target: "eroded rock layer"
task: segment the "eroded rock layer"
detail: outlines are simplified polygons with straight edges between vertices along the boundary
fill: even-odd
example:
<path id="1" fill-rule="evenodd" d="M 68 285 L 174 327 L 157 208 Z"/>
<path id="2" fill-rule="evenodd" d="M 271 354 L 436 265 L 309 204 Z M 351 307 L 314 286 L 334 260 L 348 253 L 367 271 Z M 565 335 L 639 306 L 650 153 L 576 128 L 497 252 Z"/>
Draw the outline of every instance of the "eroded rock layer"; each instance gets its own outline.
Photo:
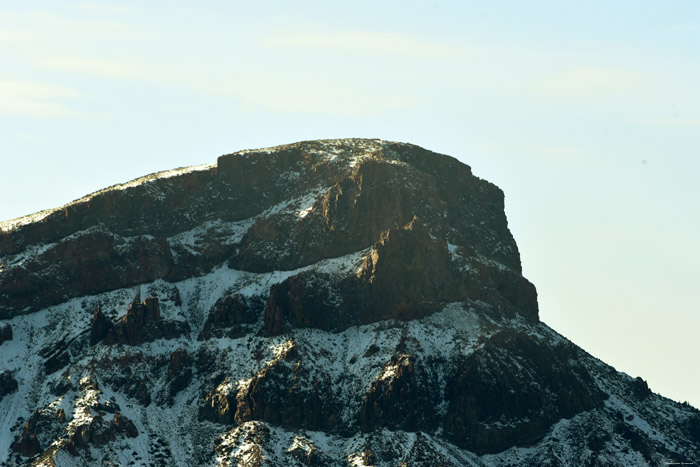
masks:
<path id="1" fill-rule="evenodd" d="M 216 164 L 156 174 L 95 193 L 64 207 L 0 225 L 0 462 L 4 465 L 320 465 L 389 466 L 400 465 L 656 465 L 700 459 L 700 412 L 652 393 L 641 378 L 633 379 L 596 360 L 539 321 L 535 287 L 522 276 L 518 250 L 506 224 L 502 192 L 455 159 L 406 144 L 357 139 L 307 142 L 222 156 Z"/>

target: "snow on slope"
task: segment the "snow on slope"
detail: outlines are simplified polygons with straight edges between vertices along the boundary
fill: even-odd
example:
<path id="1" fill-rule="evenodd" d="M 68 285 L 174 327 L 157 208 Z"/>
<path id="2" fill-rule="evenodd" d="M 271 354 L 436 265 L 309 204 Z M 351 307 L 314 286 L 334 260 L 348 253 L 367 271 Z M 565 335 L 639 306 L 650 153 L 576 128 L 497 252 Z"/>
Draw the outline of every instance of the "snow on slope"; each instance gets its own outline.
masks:
<path id="1" fill-rule="evenodd" d="M 352 327 L 340 333 L 330 333 L 315 329 L 295 329 L 291 334 L 270 338 L 250 333 L 238 339 L 218 338 L 200 342 L 194 339 L 201 329 L 208 312 L 220 297 L 235 292 L 249 296 L 265 296 L 271 286 L 301 271 L 311 269 L 339 275 L 354 274 L 368 249 L 338 258 L 328 259 L 301 269 L 257 274 L 234 270 L 222 265 L 205 275 L 171 284 L 162 281 L 71 300 L 40 312 L 16 317 L 8 321 L 14 332 L 14 339 L 2 345 L 2 368 L 12 371 L 24 390 L 5 397 L 0 403 L 0 463 L 7 462 L 17 422 L 28 418 L 35 407 L 63 408 L 70 424 L 84 424 L 96 415 L 87 408 L 98 400 L 113 402 L 138 427 L 139 436 L 133 439 L 123 439 L 105 452 L 91 447 L 94 458 L 106 456 L 124 466 L 135 460 L 137 465 L 160 464 L 166 459 L 184 467 L 201 458 L 201 449 L 213 451 L 213 446 L 201 446 L 195 441 L 215 439 L 220 430 L 215 424 L 197 421 L 198 385 L 192 384 L 178 395 L 172 408 L 153 403 L 145 407 L 99 380 L 99 389 L 55 398 L 49 388 L 61 378 L 59 371 L 48 377 L 43 374 L 41 350 L 59 340 L 78 342 L 88 331 L 93 311 L 98 305 L 114 318 L 122 315 L 136 296 L 157 295 L 161 297 L 161 312 L 165 319 L 186 319 L 192 327 L 191 336 L 145 343 L 137 350 L 149 355 L 166 357 L 181 347 L 193 354 L 206 347 L 221 352 L 232 385 L 245 386 L 257 372 L 281 359 L 292 342 L 305 355 L 312 370 L 329 375 L 334 389 L 346 403 L 341 417 L 348 418 L 358 412 L 361 401 L 354 395 L 366 393 L 374 381 L 389 378 L 396 370 L 391 362 L 394 350 L 401 340 L 435 358 L 447 360 L 468 355 L 479 348 L 479 342 L 502 326 L 489 321 L 481 310 L 488 305 L 479 302 L 446 304 L 442 311 L 425 318 L 400 324 L 382 322 Z M 282 465 L 292 452 L 309 452 L 315 448 L 334 458 L 347 458 L 348 465 L 367 466 L 362 454 L 368 436 L 359 434 L 346 439 L 324 433 L 301 430 L 292 432 L 258 422 L 248 422 L 222 435 L 216 448 L 217 458 L 209 461 L 223 465 L 244 465 L 254 456 L 266 458 L 274 465 Z M 501 453 L 479 457 L 427 434 L 384 431 L 372 434 L 375 443 L 392 443 L 408 454 L 418 437 L 420 448 L 434 450 L 456 465 L 482 465 L 525 464 L 539 457 L 544 449 L 563 460 L 576 458 L 581 452 L 555 440 L 575 436 L 576 420 L 596 420 L 592 414 L 582 413 L 570 420 L 561 420 L 538 447 L 515 447 Z M 91 362 L 118 357 L 130 348 L 98 345 L 88 350 L 81 361 L 72 363 L 83 379 L 89 377 Z M 567 341 L 542 324 L 535 325 L 517 318 L 508 325 L 555 344 Z M 612 394 L 605 407 L 631 417 L 639 408 L 631 408 L 618 395 L 620 388 L 605 387 Z M 270 433 L 277 450 L 265 451 L 249 431 L 263 425 Z M 649 436 L 672 447 L 673 441 L 665 438 L 637 415 L 632 424 Z M 77 459 L 61 451 L 56 458 L 58 465 L 82 465 Z M 173 286 L 182 298 L 179 306 L 165 296 Z M 633 464 L 645 461 L 638 452 L 630 451 L 627 461 Z M 591 364 L 597 375 L 609 370 L 602 364 Z M 262 353 L 259 360 L 250 357 L 256 350 Z M 157 393 L 160 387 L 153 387 L 150 392 Z M 378 349 L 368 357 L 371 348 Z M 598 384 L 605 386 L 605 377 Z"/>
<path id="2" fill-rule="evenodd" d="M 217 258 L 217 265 L 192 277 L 172 283 L 162 280 L 78 298 L 5 321 L 12 326 L 14 338 L 2 344 L 0 370 L 10 370 L 22 388 L 0 399 L 0 464 L 22 465 L 23 460 L 9 449 L 36 408 L 52 416 L 65 415 L 64 432 L 40 433 L 45 464 L 53 454 L 57 465 L 86 465 L 86 456 L 76 457 L 58 448 L 60 441 L 91 424 L 114 422 L 117 412 L 134 424 L 138 436 L 118 436 L 107 444 L 85 446 L 90 463 L 113 465 L 249 465 L 260 460 L 272 465 L 306 465 L 314 458 L 318 465 L 399 466 L 424 458 L 441 465 L 542 465 L 549 462 L 566 465 L 585 458 L 603 464 L 647 465 L 651 456 L 638 441 L 648 439 L 677 453 L 687 449 L 688 439 L 677 420 L 689 421 L 693 411 L 655 395 L 629 396 L 635 380 L 580 352 L 572 352 L 568 364 L 585 368 L 592 376 L 594 385 L 608 396 L 602 407 L 581 411 L 553 423 L 541 439 L 493 454 L 477 455 L 450 443 L 444 424 L 429 433 L 377 427 L 363 432 L 357 417 L 374 389 L 390 388 L 415 357 L 429 380 L 428 392 L 439 418 L 445 419 L 451 407 L 445 394 L 456 369 L 445 362 L 464 362 L 484 349 L 492 336 L 514 335 L 554 353 L 574 347 L 544 324 L 521 317 L 498 317 L 493 305 L 475 299 L 439 304 L 432 314 L 409 320 L 386 320 L 333 332 L 299 326 L 281 335 L 267 336 L 262 312 L 239 336 L 197 339 L 221 298 L 235 296 L 266 302 L 272 286 L 306 270 L 341 278 L 356 276 L 371 248 L 358 248 L 354 252 L 294 269 L 258 273 L 233 269 L 225 258 Z M 215 423 L 201 416 L 204 399 L 212 394 L 235 406 L 256 381 L 276 385 L 275 376 L 291 374 L 299 368 L 306 373 L 297 380 L 301 394 L 312 394 L 318 379 L 341 404 L 332 414 L 356 430 L 348 434 L 289 428 L 257 420 Z M 330 188 L 328 179 L 315 186 L 307 186 L 250 218 L 234 221 L 210 220 L 166 238 L 174 256 L 200 255 L 211 237 L 234 250 L 257 221 L 276 216 L 304 225 L 319 200 Z M 188 323 L 189 332 L 170 339 L 157 339 L 137 346 L 89 344 L 93 314 L 98 306 L 112 323 L 123 317 L 132 302 L 152 296 L 158 297 L 162 320 Z M 404 166 L 383 141 L 331 140 L 310 143 L 304 149 L 348 173 L 379 154 L 399 172 Z M 518 274 L 511 268 L 478 252 L 469 257 L 465 245 L 449 235 L 439 238 L 431 230 L 429 237 L 444 245 L 453 265 L 476 281 L 479 265 L 486 265 L 481 274 Z M 169 366 L 181 350 L 191 360 L 192 380 L 172 393 Z M 21 252 L 0 259 L 0 268 L 15 268 L 41 257 L 57 244 L 33 245 Z M 153 174 L 106 190 L 122 190 L 187 173 L 213 169 L 213 164 Z M 46 369 L 46 355 L 65 344 L 71 361 L 53 373 Z M 3 231 L 41 219 L 55 209 L 0 224 Z M 529 371 L 518 357 L 498 361 L 514 373 Z M 148 382 L 142 393 L 127 392 L 124 387 L 133 379 Z M 292 183 L 301 176 L 292 168 L 278 176 Z M 520 421 L 496 420 L 492 424 L 509 430 Z M 238 152 L 272 154 L 281 148 Z M 130 245 L 141 237 L 120 237 L 124 245 Z M 67 391 L 57 390 L 69 380 L 74 382 Z M 537 384 L 536 374 L 526 381 Z M 77 201 L 86 201 L 101 191 Z M 272 379 L 261 379 L 269 371 Z"/>
<path id="3" fill-rule="evenodd" d="M 192 172 L 208 170 L 214 168 L 217 164 L 203 164 L 158 172 L 135 179 L 125 183 L 117 184 L 82 197 L 72 202 L 60 207 L 44 210 L 25 216 L 0 222 L 0 231 L 9 231 L 21 226 L 32 223 L 38 222 L 55 212 L 60 211 L 73 204 L 86 202 L 98 195 L 113 190 L 123 190 L 150 182 L 157 179 L 162 179 L 169 178 Z"/>
<path id="4" fill-rule="evenodd" d="M 220 297 L 233 292 L 249 296 L 266 295 L 272 285 L 302 271 L 312 269 L 326 273 L 345 275 L 354 274 L 369 248 L 338 258 L 329 259 L 300 269 L 258 274 L 234 270 L 222 265 L 205 275 L 170 284 L 161 280 L 97 295 L 73 299 L 33 314 L 18 316 L 8 320 L 14 331 L 14 339 L 3 344 L 2 368 L 12 371 L 24 390 L 5 397 L 0 403 L 1 422 L 0 462 L 7 461 L 16 421 L 29 418 L 34 407 L 64 408 L 70 423 L 83 424 L 91 415 L 84 401 L 98 397 L 96 390 L 81 395 L 69 394 L 55 399 L 49 387 L 61 378 L 60 371 L 46 378 L 40 351 L 58 341 L 77 341 L 88 332 L 93 311 L 98 306 L 114 319 L 122 316 L 135 297 L 160 295 L 161 315 L 166 319 L 185 319 L 192 325 L 192 337 L 197 335 L 209 310 Z M 477 312 L 457 303 L 446 306 L 445 310 L 419 322 L 409 322 L 404 330 L 381 323 L 351 328 L 337 335 L 314 329 L 295 330 L 292 338 L 304 353 L 313 356 L 312 365 L 330 374 L 337 393 L 346 394 L 345 418 L 358 410 L 361 400 L 353 400 L 352 394 L 363 393 L 381 373 L 391 372 L 391 351 L 401 339 L 409 338 L 418 346 L 443 359 L 452 358 L 455 353 L 468 354 L 483 334 Z M 167 428 L 164 438 L 177 459 L 190 459 L 196 447 L 181 444 L 182 433 L 194 428 L 182 420 L 196 420 L 196 401 L 199 395 L 194 388 L 177 395 L 184 402 L 176 406 L 189 408 L 186 413 L 178 413 L 152 404 L 146 409 L 100 383 L 100 398 L 116 402 L 124 415 L 134 421 L 141 434 L 134 440 L 124 440 L 118 452 L 137 452 L 143 462 L 156 461 L 143 444 L 154 427 Z M 243 384 L 264 367 L 280 356 L 280 346 L 289 345 L 289 336 L 270 339 L 249 334 L 239 339 L 222 338 L 201 342 L 185 338 L 144 343 L 138 351 L 155 356 L 167 356 L 178 348 L 187 348 L 193 355 L 201 347 L 215 347 L 227 355 L 232 379 L 238 384 Z M 87 377 L 91 361 L 119 355 L 130 348 L 96 346 L 85 353 L 83 359 L 73 365 L 84 370 L 83 378 Z M 179 306 L 163 296 L 173 285 L 182 299 Z M 263 348 L 263 360 L 257 361 L 250 358 L 252 349 Z M 372 346 L 381 349 L 370 358 L 362 358 Z M 59 459 L 70 460 L 62 453 Z M 76 397 L 75 403 L 70 402 L 71 396 Z"/>

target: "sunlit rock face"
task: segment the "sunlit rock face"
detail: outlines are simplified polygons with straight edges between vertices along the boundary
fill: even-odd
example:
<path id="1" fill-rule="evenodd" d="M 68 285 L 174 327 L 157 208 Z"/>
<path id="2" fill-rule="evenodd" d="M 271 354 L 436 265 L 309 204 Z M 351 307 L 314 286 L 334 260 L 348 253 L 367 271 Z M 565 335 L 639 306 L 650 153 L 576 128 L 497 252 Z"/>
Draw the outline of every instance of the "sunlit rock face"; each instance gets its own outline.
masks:
<path id="1" fill-rule="evenodd" d="M 0 462 L 9 465 L 54 464 L 177 465 L 649 465 L 700 458 L 700 416 L 697 410 L 650 393 L 643 380 L 631 378 L 596 360 L 539 321 L 535 287 L 522 276 L 518 249 L 508 229 L 502 192 L 456 159 L 407 144 L 355 139 L 306 142 L 221 156 L 215 164 L 160 173 L 97 192 L 67 206 L 0 225 L 0 422 Z"/>

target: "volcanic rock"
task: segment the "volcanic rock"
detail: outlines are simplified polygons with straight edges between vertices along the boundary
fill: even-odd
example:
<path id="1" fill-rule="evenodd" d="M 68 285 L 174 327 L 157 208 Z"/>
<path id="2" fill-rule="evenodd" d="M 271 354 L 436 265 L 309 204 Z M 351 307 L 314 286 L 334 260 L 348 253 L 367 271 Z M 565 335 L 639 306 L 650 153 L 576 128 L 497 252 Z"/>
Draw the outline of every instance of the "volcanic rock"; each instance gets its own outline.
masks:
<path id="1" fill-rule="evenodd" d="M 126 459 L 137 465 L 343 466 L 659 465 L 700 460 L 700 411 L 655 394 L 644 380 L 625 375 L 589 355 L 539 321 L 536 289 L 522 274 L 519 253 L 505 217 L 503 192 L 456 159 L 407 144 L 375 140 L 352 139 L 305 142 L 220 156 L 215 164 L 163 172 L 102 190 L 62 207 L 0 224 L 0 427 L 0 465 L 121 465 Z"/>

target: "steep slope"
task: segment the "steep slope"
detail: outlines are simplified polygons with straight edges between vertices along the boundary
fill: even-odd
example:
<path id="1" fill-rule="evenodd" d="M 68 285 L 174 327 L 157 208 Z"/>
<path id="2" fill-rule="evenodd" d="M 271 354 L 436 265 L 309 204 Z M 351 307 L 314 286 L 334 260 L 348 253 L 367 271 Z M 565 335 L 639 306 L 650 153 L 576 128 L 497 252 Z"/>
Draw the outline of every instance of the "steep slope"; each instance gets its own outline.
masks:
<path id="1" fill-rule="evenodd" d="M 0 225 L 0 462 L 13 465 L 328 465 L 640 465 L 700 461 L 700 412 L 651 393 L 642 379 L 632 379 L 588 355 L 538 320 L 536 288 L 522 276 L 519 255 L 505 218 L 502 192 L 453 158 L 410 145 L 374 140 L 311 141 L 219 157 L 216 164 L 156 174 L 95 193 L 64 207 Z"/>

